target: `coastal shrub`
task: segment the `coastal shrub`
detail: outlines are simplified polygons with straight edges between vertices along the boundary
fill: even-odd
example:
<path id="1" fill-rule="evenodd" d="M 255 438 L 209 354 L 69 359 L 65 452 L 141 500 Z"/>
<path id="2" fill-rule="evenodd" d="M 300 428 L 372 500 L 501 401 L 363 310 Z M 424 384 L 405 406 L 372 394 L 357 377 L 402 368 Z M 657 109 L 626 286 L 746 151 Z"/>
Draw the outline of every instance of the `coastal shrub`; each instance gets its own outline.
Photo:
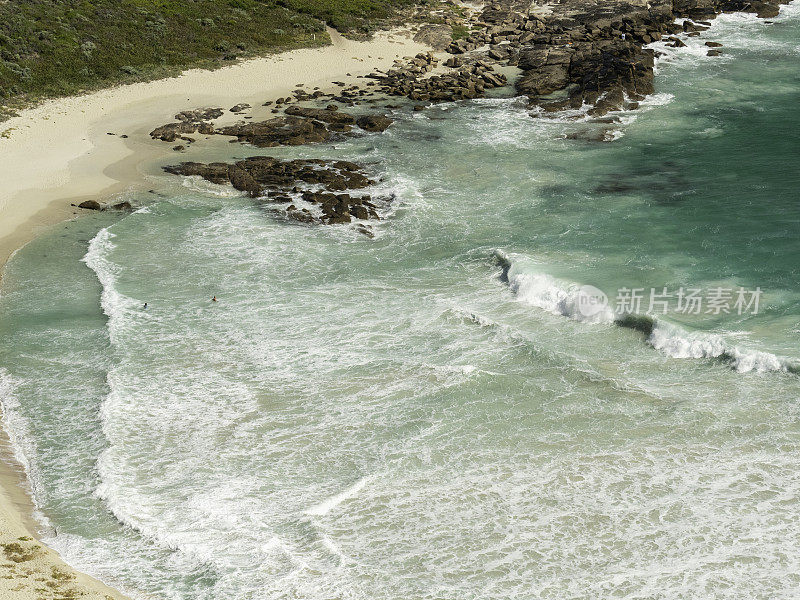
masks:
<path id="1" fill-rule="evenodd" d="M 409 0 L 6 0 L 0 0 L 0 84 L 9 105 L 22 106 L 43 98 L 76 93 L 118 82 L 167 76 L 190 67 L 213 68 L 232 58 L 329 43 L 324 24 L 335 26 L 345 33 L 371 31 L 391 16 L 395 10 L 410 5 Z"/>
<path id="2" fill-rule="evenodd" d="M 368 32 L 375 28 L 378 23 L 387 18 L 398 8 L 411 5 L 412 1 L 406 0 L 279 0 L 280 5 L 284 6 L 291 10 L 314 16 L 323 20 L 329 25 L 344 33 L 353 32 Z"/>
<path id="3" fill-rule="evenodd" d="M 464 25 L 458 24 L 452 26 L 452 39 L 457 40 L 464 39 L 468 37 L 470 33 L 470 28 Z"/>
<path id="4" fill-rule="evenodd" d="M 82 52 L 85 56 L 90 57 L 92 52 L 96 47 L 94 43 L 90 41 L 84 41 L 80 47 Z"/>

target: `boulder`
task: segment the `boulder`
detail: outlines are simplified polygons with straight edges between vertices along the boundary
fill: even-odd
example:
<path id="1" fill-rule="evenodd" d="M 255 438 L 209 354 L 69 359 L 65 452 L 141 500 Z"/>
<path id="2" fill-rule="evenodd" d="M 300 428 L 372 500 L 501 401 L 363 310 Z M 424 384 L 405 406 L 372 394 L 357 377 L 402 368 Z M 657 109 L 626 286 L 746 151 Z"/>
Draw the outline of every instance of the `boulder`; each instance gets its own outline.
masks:
<path id="1" fill-rule="evenodd" d="M 445 50 L 452 42 L 453 29 L 449 25 L 439 24 L 427 24 L 422 26 L 416 34 L 413 39 L 416 42 L 427 45 L 438 51 Z"/>
<path id="2" fill-rule="evenodd" d="M 364 115 L 357 118 L 356 123 L 363 130 L 370 132 L 383 132 L 392 124 L 393 120 L 384 115 Z"/>
<path id="3" fill-rule="evenodd" d="M 78 204 L 78 208 L 90 210 L 102 210 L 105 208 L 100 203 L 94 200 L 88 200 Z"/>

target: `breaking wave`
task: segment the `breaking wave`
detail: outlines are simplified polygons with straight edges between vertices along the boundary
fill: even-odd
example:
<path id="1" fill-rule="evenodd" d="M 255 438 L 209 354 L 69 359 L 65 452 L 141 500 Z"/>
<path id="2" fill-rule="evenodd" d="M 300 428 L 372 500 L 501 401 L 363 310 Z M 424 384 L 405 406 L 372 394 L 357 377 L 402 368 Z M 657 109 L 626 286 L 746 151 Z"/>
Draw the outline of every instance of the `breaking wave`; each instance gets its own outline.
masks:
<path id="1" fill-rule="evenodd" d="M 525 261 L 516 261 L 508 254 L 501 250 L 495 250 L 495 259 L 501 270 L 501 278 L 520 301 L 551 313 L 583 323 L 598 324 L 611 324 L 637 331 L 645 335 L 648 344 L 672 358 L 685 359 L 715 359 L 724 362 L 740 373 L 786 372 L 800 375 L 800 361 L 759 350 L 744 348 L 733 344 L 720 334 L 701 332 L 691 332 L 679 326 L 647 314 L 617 314 L 607 305 L 597 308 L 588 308 L 582 303 L 586 297 L 587 287 L 593 290 L 597 288 L 559 280 L 547 274 L 534 272 L 525 266 Z"/>

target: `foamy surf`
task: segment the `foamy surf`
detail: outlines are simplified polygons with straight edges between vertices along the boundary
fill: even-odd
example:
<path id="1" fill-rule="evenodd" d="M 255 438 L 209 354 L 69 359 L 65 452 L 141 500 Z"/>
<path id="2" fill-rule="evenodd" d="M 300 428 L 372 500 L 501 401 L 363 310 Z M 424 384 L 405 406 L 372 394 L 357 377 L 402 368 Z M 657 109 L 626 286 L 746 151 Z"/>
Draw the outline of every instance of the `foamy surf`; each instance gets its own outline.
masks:
<path id="1" fill-rule="evenodd" d="M 311 516 L 323 516 L 327 514 L 332 510 L 344 502 L 356 496 L 368 483 L 370 477 L 364 477 L 352 485 L 341 492 L 308 509 L 305 513 Z"/>
<path id="2" fill-rule="evenodd" d="M 684 359 L 720 359 L 727 363 L 739 373 L 754 372 L 758 373 L 775 372 L 783 372 L 798 373 L 798 362 L 791 359 L 781 357 L 768 352 L 743 348 L 733 344 L 722 335 L 696 332 L 690 332 L 673 324 L 657 320 L 647 340 L 649 344 L 673 358 Z"/>
<path id="3" fill-rule="evenodd" d="M 560 281 L 546 274 L 532 271 L 526 267 L 524 261 L 516 260 L 501 250 L 495 250 L 495 258 L 502 269 L 502 279 L 506 281 L 519 300 L 553 314 L 563 316 L 579 322 L 592 323 L 613 323 L 615 319 L 614 314 L 610 307 L 605 307 L 597 312 L 585 311 L 581 310 L 579 304 L 582 297 L 581 286 L 575 283 Z"/>
<path id="4" fill-rule="evenodd" d="M 116 246 L 113 240 L 115 236 L 108 228 L 104 228 L 90 241 L 86 255 L 82 259 L 90 269 L 94 271 L 102 287 L 101 298 L 101 305 L 104 313 L 108 318 L 108 330 L 112 345 L 121 342 L 124 338 L 120 336 L 122 329 L 126 326 L 125 315 L 133 309 L 142 306 L 139 302 L 119 292 L 117 285 L 117 275 L 120 267 L 111 260 L 110 256 Z"/>
<path id="5" fill-rule="evenodd" d="M 36 450 L 31 429 L 27 419 L 22 413 L 20 403 L 15 392 L 17 384 L 8 372 L 0 367 L 0 413 L 2 417 L 2 426 L 8 438 L 15 459 L 23 468 L 28 489 L 34 504 L 35 510 L 34 517 L 45 526 L 50 527 L 52 523 L 40 509 L 40 501 L 43 490 L 43 482 L 37 467 L 36 456 Z"/>

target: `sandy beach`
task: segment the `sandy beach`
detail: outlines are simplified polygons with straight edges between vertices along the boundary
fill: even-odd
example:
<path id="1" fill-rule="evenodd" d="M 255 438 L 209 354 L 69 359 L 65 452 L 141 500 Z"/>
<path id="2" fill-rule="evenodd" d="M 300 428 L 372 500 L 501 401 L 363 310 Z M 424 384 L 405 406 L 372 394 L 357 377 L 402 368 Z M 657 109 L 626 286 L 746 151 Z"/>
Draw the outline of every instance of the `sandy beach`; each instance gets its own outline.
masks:
<path id="1" fill-rule="evenodd" d="M 156 126 L 171 121 L 175 112 L 207 106 L 227 107 L 244 101 L 258 108 L 263 102 L 285 96 L 299 83 L 329 91 L 336 89 L 332 81 L 354 82 L 357 76 L 389 67 L 395 59 L 429 49 L 400 33 L 381 33 L 369 42 L 352 42 L 331 31 L 333 45 L 325 48 L 298 50 L 263 58 L 253 59 L 214 71 L 192 70 L 174 78 L 112 88 L 84 96 L 49 101 L 0 124 L 0 263 L 0 272 L 10 256 L 44 228 L 82 213 L 70 204 L 94 198 L 102 200 L 133 187 L 148 185 L 142 174 L 144 164 L 173 152 L 170 145 L 149 139 L 148 133 Z M 4 434 L 1 445 L 0 478 L 0 598 L 22 599 L 75 597 L 88 598 L 124 598 L 121 594 L 64 564 L 57 554 L 36 541 L 38 525 L 32 518 L 33 505 L 24 490 L 25 474 L 14 459 Z M 237 120 L 237 116 L 227 112 L 220 122 Z"/>

